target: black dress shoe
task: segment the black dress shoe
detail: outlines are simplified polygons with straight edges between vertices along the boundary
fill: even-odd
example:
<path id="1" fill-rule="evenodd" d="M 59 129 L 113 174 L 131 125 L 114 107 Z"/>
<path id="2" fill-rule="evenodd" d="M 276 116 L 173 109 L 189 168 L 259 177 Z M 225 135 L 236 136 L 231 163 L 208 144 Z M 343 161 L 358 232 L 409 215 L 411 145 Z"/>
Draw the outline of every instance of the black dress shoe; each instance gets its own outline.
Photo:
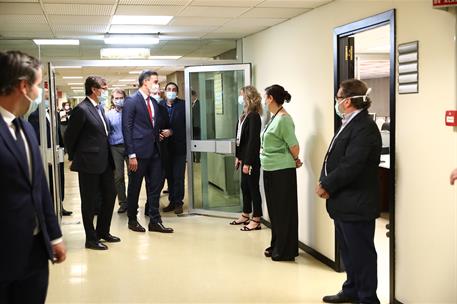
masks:
<path id="1" fill-rule="evenodd" d="M 178 214 L 182 214 L 183 212 L 183 207 L 181 204 L 180 206 L 176 206 L 174 210 L 174 213 L 178 215 Z"/>
<path id="2" fill-rule="evenodd" d="M 109 243 L 111 243 L 120 242 L 121 240 L 120 238 L 112 235 L 108 233 L 107 235 L 100 236 L 100 240 L 101 239 Z"/>
<path id="3" fill-rule="evenodd" d="M 295 261 L 295 258 L 293 257 L 277 257 L 273 256 L 270 258 L 274 261 Z"/>
<path id="4" fill-rule="evenodd" d="M 175 210 L 175 205 L 170 203 L 168 206 L 163 208 L 162 211 L 165 212 L 171 212 Z"/>
<path id="5" fill-rule="evenodd" d="M 265 257 L 266 257 L 270 258 L 272 255 L 272 249 L 273 248 L 269 247 L 265 249 L 264 252 Z"/>
<path id="6" fill-rule="evenodd" d="M 68 211 L 64 209 L 62 209 L 62 216 L 68 216 L 72 215 L 73 212 L 72 211 Z"/>
<path id="7" fill-rule="evenodd" d="M 334 295 L 326 296 L 322 298 L 323 302 L 328 303 L 358 303 L 358 299 L 354 298 L 355 297 L 350 297 L 346 295 L 341 291 L 338 294 Z"/>
<path id="8" fill-rule="evenodd" d="M 149 231 L 153 231 L 163 233 L 173 233 L 174 230 L 172 228 L 168 228 L 166 227 L 161 223 L 149 223 L 148 227 Z"/>
<path id="9" fill-rule="evenodd" d="M 129 221 L 128 226 L 129 229 L 136 232 L 144 232 L 146 231 L 145 228 L 141 226 L 138 222 L 139 221 Z"/>
<path id="10" fill-rule="evenodd" d="M 127 211 L 128 207 L 127 203 L 121 203 L 119 208 L 117 212 L 120 214 L 125 213 Z"/>
<path id="11" fill-rule="evenodd" d="M 106 245 L 98 241 L 86 241 L 85 246 L 86 248 L 96 250 L 106 250 L 109 248 Z"/>

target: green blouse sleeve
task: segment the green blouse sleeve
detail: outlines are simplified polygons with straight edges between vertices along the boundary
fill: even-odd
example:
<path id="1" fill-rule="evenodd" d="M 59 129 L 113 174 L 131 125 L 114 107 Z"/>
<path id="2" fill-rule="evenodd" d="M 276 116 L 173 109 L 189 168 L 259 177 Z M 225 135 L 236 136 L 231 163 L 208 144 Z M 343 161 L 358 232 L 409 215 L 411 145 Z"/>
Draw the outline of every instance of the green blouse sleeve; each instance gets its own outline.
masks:
<path id="1" fill-rule="evenodd" d="M 280 132 L 281 136 L 289 148 L 295 145 L 298 145 L 298 141 L 295 134 L 295 127 L 292 118 L 289 116 L 284 116 L 282 120 L 281 118 L 280 125 Z"/>

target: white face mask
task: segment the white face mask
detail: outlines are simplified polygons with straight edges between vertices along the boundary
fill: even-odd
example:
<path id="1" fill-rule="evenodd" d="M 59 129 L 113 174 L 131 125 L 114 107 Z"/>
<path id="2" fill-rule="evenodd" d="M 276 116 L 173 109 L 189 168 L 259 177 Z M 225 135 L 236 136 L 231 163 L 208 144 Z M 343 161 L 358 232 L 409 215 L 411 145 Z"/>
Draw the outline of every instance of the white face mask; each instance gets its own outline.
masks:
<path id="1" fill-rule="evenodd" d="M 346 98 L 345 98 L 339 102 L 338 101 L 338 100 L 335 96 L 335 111 L 337 115 L 341 118 L 343 118 L 345 114 L 340 111 L 339 106 L 343 103 Z"/>
<path id="2" fill-rule="evenodd" d="M 34 100 L 32 100 L 29 96 L 25 94 L 24 96 L 27 98 L 30 103 L 27 112 L 23 115 L 26 117 L 27 117 L 37 109 L 39 105 L 42 101 L 42 97 L 43 89 L 38 87 L 39 93 L 36 99 Z"/>
<path id="3" fill-rule="evenodd" d="M 177 93 L 176 92 L 168 91 L 167 90 L 166 95 L 167 99 L 170 100 L 175 100 L 176 98 Z"/>
<path id="4" fill-rule="evenodd" d="M 238 101 L 239 105 L 244 105 L 244 98 L 241 94 L 239 97 L 238 95 Z"/>
<path id="5" fill-rule="evenodd" d="M 157 95 L 152 95 L 153 98 L 158 102 L 160 102 L 161 98 L 160 99 L 160 95 L 156 94 Z"/>

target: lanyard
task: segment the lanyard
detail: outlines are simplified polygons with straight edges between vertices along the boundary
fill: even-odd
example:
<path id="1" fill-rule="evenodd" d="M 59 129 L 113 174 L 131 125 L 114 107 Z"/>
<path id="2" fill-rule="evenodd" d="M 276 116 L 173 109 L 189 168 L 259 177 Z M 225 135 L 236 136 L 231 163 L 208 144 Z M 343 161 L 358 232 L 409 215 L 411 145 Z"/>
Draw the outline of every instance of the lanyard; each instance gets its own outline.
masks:
<path id="1" fill-rule="evenodd" d="M 274 119 L 277 115 L 283 108 L 282 105 L 272 117 L 271 119 L 265 127 L 264 131 L 262 133 L 262 147 L 264 142 L 264 137 L 266 132 L 268 129 L 270 125 L 273 121 Z"/>

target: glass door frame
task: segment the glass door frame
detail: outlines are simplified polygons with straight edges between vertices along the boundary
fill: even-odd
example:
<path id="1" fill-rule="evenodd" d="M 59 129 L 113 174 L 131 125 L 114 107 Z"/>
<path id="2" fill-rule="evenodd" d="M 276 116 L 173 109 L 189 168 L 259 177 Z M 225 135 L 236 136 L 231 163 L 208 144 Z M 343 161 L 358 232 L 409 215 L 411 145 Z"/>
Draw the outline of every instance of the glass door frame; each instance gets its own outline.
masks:
<path id="1" fill-rule="evenodd" d="M 185 68 L 184 73 L 186 112 L 186 127 L 187 149 L 186 153 L 187 167 L 187 176 L 188 178 L 187 183 L 188 191 L 187 191 L 189 206 L 189 214 L 195 214 L 222 217 L 233 218 L 238 216 L 238 214 L 230 212 L 208 210 L 200 208 L 195 208 L 193 192 L 194 183 L 193 178 L 192 153 L 191 149 L 192 137 L 192 115 L 191 110 L 192 106 L 190 80 L 190 73 L 203 72 L 213 72 L 236 71 L 244 70 L 244 86 L 251 85 L 252 81 L 251 76 L 252 75 L 250 63 L 241 63 L 237 64 L 210 65 L 200 66 L 190 66 Z"/>

